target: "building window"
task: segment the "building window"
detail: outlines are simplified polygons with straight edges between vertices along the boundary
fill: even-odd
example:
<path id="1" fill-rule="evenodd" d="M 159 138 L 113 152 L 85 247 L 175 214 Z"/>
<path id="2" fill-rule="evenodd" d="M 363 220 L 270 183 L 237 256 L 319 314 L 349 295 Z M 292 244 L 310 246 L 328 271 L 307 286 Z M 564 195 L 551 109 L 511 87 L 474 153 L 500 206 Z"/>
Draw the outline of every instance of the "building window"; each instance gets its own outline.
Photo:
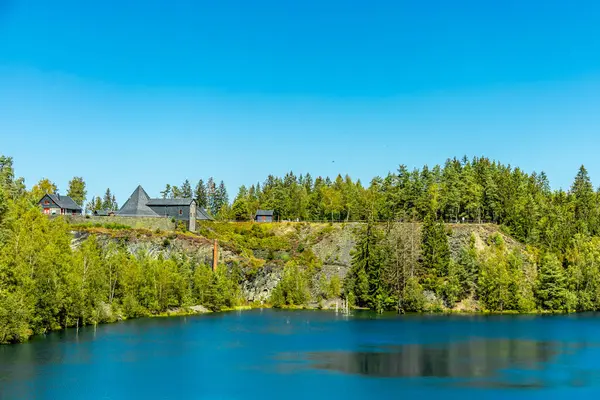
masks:
<path id="1" fill-rule="evenodd" d="M 179 215 L 182 215 L 183 214 L 183 210 L 181 208 L 179 211 Z"/>
<path id="2" fill-rule="evenodd" d="M 45 200 L 44 203 L 45 205 L 49 205 L 49 201 L 47 200 Z"/>

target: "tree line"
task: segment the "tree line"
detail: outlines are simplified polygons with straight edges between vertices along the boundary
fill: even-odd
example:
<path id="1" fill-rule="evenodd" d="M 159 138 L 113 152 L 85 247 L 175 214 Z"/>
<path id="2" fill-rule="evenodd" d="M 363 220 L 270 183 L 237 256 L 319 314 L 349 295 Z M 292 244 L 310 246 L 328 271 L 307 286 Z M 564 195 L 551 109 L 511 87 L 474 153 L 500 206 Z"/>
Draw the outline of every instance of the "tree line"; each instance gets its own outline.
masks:
<path id="1" fill-rule="evenodd" d="M 201 180 L 193 187 L 188 179 L 181 185 L 167 185 L 161 193 L 163 198 L 194 198 L 199 206 L 205 208 L 218 219 L 243 221 L 252 220 L 258 209 L 273 209 L 276 220 L 325 221 L 423 221 L 430 213 L 446 222 L 486 222 L 500 224 L 512 235 L 524 243 L 546 246 L 556 251 L 565 252 L 571 238 L 577 233 L 590 236 L 600 234 L 600 192 L 594 189 L 585 167 L 580 168 L 569 190 L 551 190 L 547 176 L 543 173 L 527 173 L 517 168 L 484 158 L 449 159 L 442 165 L 410 170 L 404 165 L 383 177 L 374 177 L 367 187 L 348 176 L 339 175 L 334 179 L 318 177 L 314 179 L 310 174 L 297 176 L 291 172 L 282 177 L 268 176 L 263 183 L 240 187 L 234 201 L 230 204 L 227 188 L 222 180 L 218 185 L 213 178 Z M 88 211 L 103 209 L 114 210 L 119 208 L 115 197 L 108 188 L 103 196 L 96 196 L 85 206 Z M 87 192 L 85 182 L 81 177 L 74 177 L 69 183 L 67 192 L 81 207 L 85 203 Z M 46 193 L 57 193 L 57 185 L 44 178 L 28 192 L 37 201 Z M 18 184 L 21 192 L 26 192 L 22 178 Z"/>
<path id="2" fill-rule="evenodd" d="M 323 221 L 423 221 L 429 215 L 446 222 L 458 222 L 467 221 L 502 225 L 506 231 L 524 243 L 542 245 L 563 253 L 568 248 L 571 238 L 576 234 L 591 236 L 600 234 L 600 192 L 594 189 L 587 171 L 584 166 L 579 169 L 569 190 L 551 190 L 546 173 L 527 173 L 518 168 L 492 161 L 485 157 L 469 159 L 449 159 L 442 165 L 410 170 L 402 164 L 396 171 L 385 176 L 373 178 L 367 187 L 361 181 L 339 175 L 334 179 L 318 177 L 314 180 L 310 174 L 296 176 L 291 172 L 282 177 L 269 176 L 264 183 L 240 188 L 233 202 L 229 217 L 238 220 L 250 220 L 257 209 L 273 209 L 278 220 Z"/>
<path id="3" fill-rule="evenodd" d="M 205 209 L 215 217 L 221 219 L 227 219 L 229 212 L 229 196 L 224 182 L 220 181 L 218 185 L 213 177 L 210 177 L 205 183 L 203 179 L 200 179 L 193 189 L 189 180 L 187 179 L 179 186 L 167 184 L 164 190 L 161 192 L 162 198 L 193 198 L 196 202 L 198 206 Z"/>
<path id="4" fill-rule="evenodd" d="M 423 223 L 399 224 L 368 224 L 358 232 L 356 248 L 353 252 L 352 267 L 344 282 L 344 295 L 351 304 L 379 311 L 394 310 L 405 312 L 460 310 L 464 311 L 521 312 L 579 312 L 600 310 L 600 237 L 577 233 L 570 239 L 567 251 L 563 253 L 544 247 L 507 246 L 502 233 L 496 232 L 488 237 L 488 243 L 476 245 L 476 237 L 472 233 L 468 243 L 453 254 L 448 243 L 453 231 L 438 218 L 429 214 Z"/>
<path id="5" fill-rule="evenodd" d="M 352 304 L 377 310 L 430 311 L 475 307 L 491 311 L 600 311 L 600 193 L 594 189 L 586 169 L 582 165 L 568 191 L 551 190 L 545 174 L 530 173 L 483 158 L 449 160 L 442 166 L 409 170 L 404 166 L 383 178 L 375 177 L 367 187 L 347 176 L 331 179 L 290 173 L 281 179 L 270 175 L 264 183 L 241 188 L 230 207 L 224 182 L 216 185 L 214 179 L 198 182 L 193 191 L 188 180 L 179 187 L 168 185 L 162 193 L 165 198 L 192 197 L 222 219 L 249 220 L 258 208 L 274 209 L 277 218 L 290 220 L 369 221 L 359 229 L 351 269 L 343 283 L 325 284 L 322 292 L 342 295 Z M 16 178 L 10 157 L 0 156 L 0 343 L 24 340 L 28 335 L 53 329 L 154 313 L 191 304 L 204 304 L 217 309 L 238 303 L 241 275 L 235 268 L 215 274 L 200 261 L 182 257 L 154 258 L 128 253 L 123 245 L 99 243 L 93 236 L 72 250 L 70 229 L 62 219 L 47 219 L 36 205 L 43 194 L 58 191 L 52 181 L 42 180 L 28 191 L 22 178 Z M 461 249 L 452 249 L 449 242 L 451 231 L 445 222 L 459 222 L 463 219 L 498 224 L 503 232 L 520 241 L 520 246 L 507 246 L 501 233 L 492 234 L 484 247 L 478 246 L 475 236 Z M 304 303 L 309 300 L 306 289 L 309 278 L 298 263 L 287 267 L 271 301 L 277 305 Z M 85 182 L 76 176 L 69 183 L 68 194 L 83 205 L 86 195 Z M 104 208 L 117 207 L 115 196 L 108 189 L 103 198 L 93 198 Z"/>
<path id="6" fill-rule="evenodd" d="M 221 269 L 215 273 L 203 261 L 180 255 L 151 257 L 143 252 L 132 254 L 127 250 L 126 244 L 113 241 L 103 242 L 92 234 L 76 248 L 71 247 L 72 237 L 71 228 L 63 218 L 47 218 L 38 208 L 39 194 L 26 190 L 23 180 L 15 177 L 10 157 L 0 156 L 0 343 L 20 342 L 32 335 L 62 328 L 94 324 L 159 313 L 178 308 L 201 304 L 214 310 L 237 305 L 240 300 L 240 284 L 241 274 L 237 268 Z"/>

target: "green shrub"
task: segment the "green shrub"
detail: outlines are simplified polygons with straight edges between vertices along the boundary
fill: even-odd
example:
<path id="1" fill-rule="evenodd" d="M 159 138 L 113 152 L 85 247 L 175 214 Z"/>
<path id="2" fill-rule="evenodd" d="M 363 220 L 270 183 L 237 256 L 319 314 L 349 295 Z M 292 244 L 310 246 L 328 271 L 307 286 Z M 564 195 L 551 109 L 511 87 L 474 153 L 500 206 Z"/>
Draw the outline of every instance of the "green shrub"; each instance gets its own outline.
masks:
<path id="1" fill-rule="evenodd" d="M 305 271 L 300 270 L 299 266 L 293 265 L 289 265 L 284 268 L 282 279 L 273 291 L 271 298 L 271 304 L 275 307 L 280 307 L 292 305 L 301 305 L 305 304 L 310 300 L 309 287 L 309 280 Z"/>

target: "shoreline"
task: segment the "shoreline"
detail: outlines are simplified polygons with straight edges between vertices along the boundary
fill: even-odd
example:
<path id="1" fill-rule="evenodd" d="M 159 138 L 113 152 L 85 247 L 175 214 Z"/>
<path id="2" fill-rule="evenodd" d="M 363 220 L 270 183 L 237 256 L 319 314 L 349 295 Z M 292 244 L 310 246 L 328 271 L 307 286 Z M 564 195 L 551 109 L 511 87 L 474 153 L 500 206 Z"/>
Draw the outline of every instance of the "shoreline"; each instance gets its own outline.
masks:
<path id="1" fill-rule="evenodd" d="M 138 317 L 128 318 L 117 318 L 116 320 L 104 322 L 97 324 L 90 324 L 77 327 L 71 326 L 32 335 L 23 341 L 10 343 L 0 343 L 0 346 L 23 344 L 40 337 L 52 333 L 63 332 L 67 330 L 102 325 L 107 325 L 146 318 L 154 319 L 157 318 L 169 318 L 195 316 L 226 313 L 237 311 L 267 310 L 296 311 L 323 311 L 334 312 L 351 316 L 353 311 L 369 313 L 375 316 L 389 316 L 393 315 L 400 316 L 443 315 L 450 316 L 538 316 L 583 314 L 591 312 L 555 312 L 542 310 L 538 310 L 530 312 L 508 311 L 466 311 L 462 310 L 458 311 L 447 310 L 443 311 L 416 312 L 400 313 L 393 311 L 386 311 L 381 313 L 365 308 L 352 308 L 346 313 L 340 310 L 336 312 L 335 308 L 325 308 L 306 306 L 294 306 L 274 307 L 268 304 L 264 304 L 260 306 L 248 305 L 224 308 L 215 312 L 202 306 L 194 306 L 183 309 L 171 310 L 157 314 L 143 315 Z"/>

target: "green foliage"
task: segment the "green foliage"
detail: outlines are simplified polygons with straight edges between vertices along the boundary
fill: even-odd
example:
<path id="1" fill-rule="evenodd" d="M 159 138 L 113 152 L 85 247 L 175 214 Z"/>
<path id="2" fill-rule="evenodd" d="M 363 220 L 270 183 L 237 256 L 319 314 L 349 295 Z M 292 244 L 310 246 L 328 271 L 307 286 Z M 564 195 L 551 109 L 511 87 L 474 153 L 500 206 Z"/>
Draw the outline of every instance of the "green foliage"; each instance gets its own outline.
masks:
<path id="1" fill-rule="evenodd" d="M 101 242 L 92 234 L 75 249 L 71 248 L 71 227 L 63 218 L 48 218 L 25 197 L 15 202 L 3 200 L 0 204 L 4 210 L 0 224 L 5 233 L 0 239 L 0 343 L 25 341 L 30 335 L 67 327 L 115 321 L 119 318 L 128 318 L 160 313 L 173 309 L 202 304 L 213 310 L 237 306 L 240 300 L 240 275 L 235 266 L 224 268 L 214 273 L 207 267 L 186 258 L 151 258 L 145 253 L 132 255 L 121 245 L 113 241 Z"/>
<path id="2" fill-rule="evenodd" d="M 0 292 L 0 344 L 5 343 L 24 342 L 32 333 L 29 323 L 31 319 L 30 312 L 26 302 L 25 295 L 20 289 L 12 293 L 4 293 Z"/>
<path id="3" fill-rule="evenodd" d="M 250 220 L 257 209 L 274 209 L 276 220 L 317 220 L 330 222 L 310 230 L 305 224 L 202 223 L 198 231 L 209 239 L 218 239 L 221 245 L 243 257 L 244 274 L 253 274 L 267 262 L 284 267 L 282 278 L 270 299 L 274 306 L 301 306 L 311 301 L 311 290 L 324 300 L 342 295 L 351 304 L 376 310 L 440 311 L 478 307 L 488 311 L 599 311 L 600 303 L 600 193 L 595 191 L 585 167 L 580 168 L 569 191 L 551 191 L 545 174 L 531 173 L 482 158 L 448 160 L 444 165 L 411 170 L 403 166 L 384 177 L 374 177 L 367 186 L 346 176 L 333 179 L 289 174 L 282 177 L 269 176 L 264 183 L 241 188 L 231 207 L 224 183 L 199 182 L 193 194 L 188 180 L 179 186 L 167 185 L 163 197 L 194 197 L 220 219 Z M 152 258 L 145 254 L 129 254 L 122 245 L 100 242 L 92 235 L 76 248 L 71 248 L 70 227 L 63 218 L 45 218 L 35 204 L 43 194 L 58 190 L 49 179 L 42 180 L 26 194 L 23 179 L 16 179 L 11 158 L 0 156 L 0 342 L 19 342 L 34 334 L 64 327 L 113 321 L 117 319 L 155 314 L 200 303 L 216 311 L 239 305 L 241 273 L 235 264 L 220 269 L 215 273 L 207 266 L 185 258 Z M 310 247 L 343 229 L 331 221 L 372 220 L 358 231 L 351 269 L 342 284 L 338 277 L 315 279 L 321 263 Z M 450 248 L 448 222 L 464 222 L 491 222 L 500 225 L 500 231 L 520 241 L 507 244 L 502 234 L 490 234 L 485 241 L 472 236 L 464 248 Z M 103 197 L 94 197 L 87 206 L 89 210 L 118 208 L 113 194 L 108 189 Z M 69 194 L 81 205 L 86 194 L 83 179 L 75 177 L 69 184 Z M 76 228 L 130 229 L 118 224 L 82 224 Z M 170 246 L 173 237 L 165 237 L 164 247 Z M 405 221 L 401 226 L 392 221 Z"/>
<path id="4" fill-rule="evenodd" d="M 299 268 L 298 266 L 292 263 L 286 266 L 284 269 L 281 280 L 272 293 L 270 301 L 274 307 L 294 306 L 306 304 L 310 299 L 309 287 L 310 283 L 308 272 Z"/>
<path id="5" fill-rule="evenodd" d="M 405 287 L 402 294 L 402 310 L 412 312 L 420 312 L 425 310 L 426 299 L 425 299 L 423 287 L 419 284 L 419 279 L 415 277 L 408 279 Z"/>
<path id="6" fill-rule="evenodd" d="M 545 310 L 554 311 L 569 311 L 569 305 L 567 299 L 569 299 L 564 269 L 557 257 L 553 254 L 548 253 L 543 257 L 540 268 L 536 288 L 536 294 L 541 308 Z"/>
<path id="7" fill-rule="evenodd" d="M 443 292 L 440 282 L 443 278 L 448 276 L 450 263 L 450 252 L 448 240 L 448 233 L 442 221 L 436 220 L 434 216 L 430 214 L 425 219 L 423 226 L 421 249 L 421 257 L 424 273 L 424 287 L 439 294 Z"/>
<path id="8" fill-rule="evenodd" d="M 503 247 L 497 247 L 492 249 L 484 255 L 480 267 L 478 281 L 478 295 L 483 306 L 490 311 L 495 311 L 516 310 L 516 299 L 510 289 L 513 278 L 509 271 Z"/>
<path id="9" fill-rule="evenodd" d="M 75 177 L 69 182 L 68 186 L 67 195 L 73 199 L 75 203 L 82 207 L 86 198 L 87 192 L 85 183 L 82 177 Z"/>
<path id="10" fill-rule="evenodd" d="M 226 242 L 236 250 L 240 251 L 249 250 L 249 251 L 258 250 L 272 252 L 275 259 L 275 252 L 291 252 L 293 248 L 291 237 L 279 235 L 274 233 L 275 224 L 259 224 L 251 223 L 241 224 L 210 222 L 205 222 L 198 232 L 212 239 L 219 239 L 220 242 Z"/>
<path id="11" fill-rule="evenodd" d="M 577 311 L 600 310 L 600 238 L 595 237 L 588 240 L 582 235 L 576 235 L 572 241 L 572 245 L 567 255 L 569 263 L 567 271 L 567 285 L 570 292 L 575 296 L 577 303 L 575 307 Z"/>
<path id="12" fill-rule="evenodd" d="M 111 188 L 107 188 L 103 198 L 102 200 L 102 204 L 101 209 L 105 210 L 114 211 L 118 210 L 119 208 L 116 200 L 110 189 Z"/>
<path id="13" fill-rule="evenodd" d="M 479 272 L 478 254 L 475 245 L 475 236 L 471 234 L 468 247 L 461 248 L 458 258 L 458 266 L 457 270 L 458 280 L 461 285 L 461 290 L 459 295 L 459 299 L 462 299 L 474 294 L 477 287 L 477 279 Z"/>
<path id="14" fill-rule="evenodd" d="M 33 186 L 31 192 L 33 201 L 39 201 L 44 195 L 49 194 L 55 194 L 58 190 L 57 185 L 51 181 L 47 178 L 42 178 L 37 184 Z"/>
<path id="15" fill-rule="evenodd" d="M 206 185 L 202 179 L 200 179 L 195 188 L 194 194 L 194 198 L 197 202 L 197 206 L 201 208 L 206 208 L 208 203 L 208 198 Z"/>
<path id="16" fill-rule="evenodd" d="M 357 241 L 356 246 L 352 254 L 352 268 L 346 279 L 345 288 L 346 293 L 352 292 L 357 306 L 370 308 L 378 311 L 382 311 L 389 308 L 390 304 L 394 303 L 390 297 L 388 287 L 385 282 L 383 266 L 385 261 L 384 249 L 382 243 L 382 234 L 373 224 L 367 224 L 357 235 Z"/>
<path id="17" fill-rule="evenodd" d="M 225 308 L 230 308 L 236 306 L 240 300 L 240 290 L 238 282 L 239 277 L 237 276 L 235 272 L 218 269 L 216 273 L 213 272 L 206 295 L 206 305 L 213 311 L 219 311 Z"/>
<path id="18" fill-rule="evenodd" d="M 112 230 L 127 230 L 132 228 L 128 225 L 120 224 L 115 222 L 103 223 L 96 223 L 89 222 L 85 223 L 71 224 L 72 228 L 80 229 L 91 228 L 100 228 Z"/>
<path id="19" fill-rule="evenodd" d="M 327 298 L 336 298 L 340 297 L 341 293 L 342 285 L 340 278 L 338 275 L 333 275 L 335 276 L 332 276 L 328 283 L 327 288 Z"/>

